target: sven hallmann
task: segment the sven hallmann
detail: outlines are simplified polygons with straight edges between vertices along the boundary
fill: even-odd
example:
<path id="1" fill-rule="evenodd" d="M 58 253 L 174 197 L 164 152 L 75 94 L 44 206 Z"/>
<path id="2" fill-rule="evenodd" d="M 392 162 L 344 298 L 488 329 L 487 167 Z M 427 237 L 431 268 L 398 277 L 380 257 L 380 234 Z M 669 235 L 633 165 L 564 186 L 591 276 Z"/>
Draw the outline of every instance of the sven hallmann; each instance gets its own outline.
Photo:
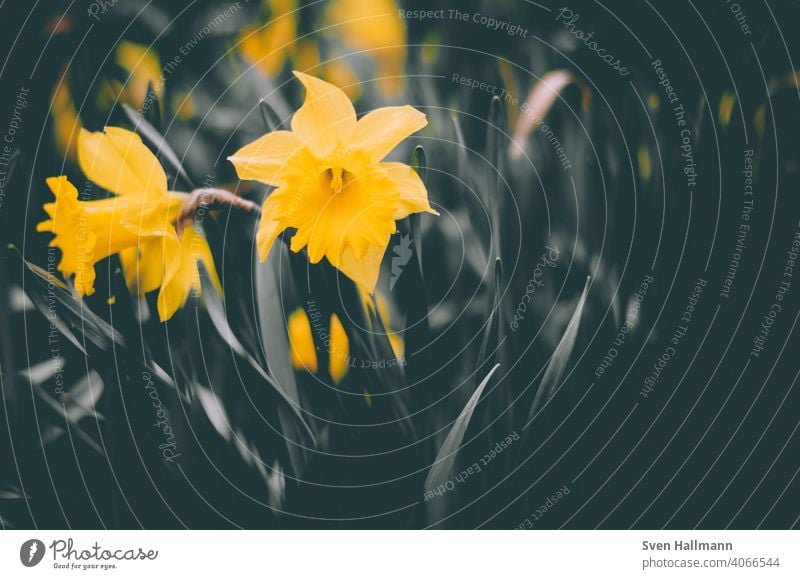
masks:
<path id="1" fill-rule="evenodd" d="M 702 542 L 695 540 L 684 541 L 676 540 L 672 545 L 668 542 L 651 542 L 644 540 L 642 543 L 642 550 L 646 551 L 651 550 L 657 550 L 661 551 L 665 550 L 688 551 L 729 551 L 733 550 L 733 546 L 731 542 Z"/>

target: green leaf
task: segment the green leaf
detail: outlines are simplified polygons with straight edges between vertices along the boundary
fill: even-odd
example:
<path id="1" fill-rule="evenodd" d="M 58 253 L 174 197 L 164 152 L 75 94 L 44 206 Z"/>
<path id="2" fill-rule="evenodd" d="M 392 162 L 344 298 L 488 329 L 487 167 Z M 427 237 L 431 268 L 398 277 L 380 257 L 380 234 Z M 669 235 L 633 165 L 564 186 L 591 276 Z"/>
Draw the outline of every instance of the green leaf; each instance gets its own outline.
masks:
<path id="1" fill-rule="evenodd" d="M 494 373 L 500 367 L 496 364 L 477 387 L 453 425 L 445 440 L 441 446 L 424 484 L 426 492 L 432 492 L 454 478 L 456 467 L 456 459 L 474 411 L 486 386 Z M 430 499 L 429 504 L 430 519 L 435 521 L 440 518 L 440 514 L 446 511 L 444 507 L 448 502 L 445 495 Z"/>
<path id="2" fill-rule="evenodd" d="M 212 389 L 199 384 L 195 384 L 194 392 L 209 422 L 220 435 L 220 436 L 230 443 L 232 434 L 231 429 L 231 422 L 225 409 L 224 403 Z"/>
<path id="3" fill-rule="evenodd" d="M 421 213 L 416 213 L 409 216 L 409 226 L 416 253 L 416 258 L 421 279 L 422 277 L 422 246 L 421 223 Z M 417 172 L 420 178 L 427 187 L 427 159 L 423 146 L 417 145 L 412 154 L 410 163 L 412 168 Z"/>
<path id="4" fill-rule="evenodd" d="M 273 107 L 266 101 L 262 99 L 259 103 L 259 109 L 265 128 L 270 132 L 278 130 L 281 124 L 278 116 Z"/>
<path id="5" fill-rule="evenodd" d="M 71 294 L 62 282 L 38 266 L 26 260 L 17 252 L 23 266 L 23 276 L 25 280 L 25 293 L 40 313 L 52 323 L 60 333 L 84 354 L 88 354 L 85 341 L 87 341 L 103 351 L 109 350 L 113 342 L 124 348 L 122 337 L 104 320 L 91 311 L 82 301 Z M 58 315 L 53 315 L 54 310 Z"/>
<path id="6" fill-rule="evenodd" d="M 508 138 L 505 132 L 505 113 L 502 101 L 497 95 L 491 99 L 487 124 L 486 147 L 486 156 L 489 166 L 485 174 L 486 183 L 482 188 L 482 197 L 489 214 L 492 227 L 492 246 L 495 257 L 499 257 L 501 253 L 500 235 L 501 229 L 501 216 L 502 210 L 501 203 L 506 186 L 503 177 L 503 144 Z"/>
<path id="7" fill-rule="evenodd" d="M 288 256 L 285 245 L 279 242 L 275 244 L 267 260 L 261 263 L 256 256 L 255 271 L 256 295 L 258 311 L 260 337 L 268 369 L 275 380 L 277 388 L 281 389 L 292 408 L 299 414 L 301 407 L 300 397 L 292 364 L 279 276 L 281 262 L 288 263 Z M 279 417 L 286 441 L 289 456 L 295 475 L 301 476 L 308 461 L 308 453 L 303 447 L 305 443 L 292 417 L 286 409 L 280 408 Z"/>
<path id="8" fill-rule="evenodd" d="M 159 98 L 153 86 L 152 80 L 149 80 L 147 88 L 146 97 L 144 103 L 145 108 L 143 107 L 142 112 L 145 119 L 160 133 L 161 127 L 161 110 Z"/>
<path id="9" fill-rule="evenodd" d="M 30 499 L 31 497 L 25 493 L 18 487 L 11 484 L 7 484 L 0 488 L 0 500 L 9 500 Z"/>
<path id="10" fill-rule="evenodd" d="M 61 400 L 57 400 L 43 388 L 42 384 L 53 375 L 47 376 L 48 370 L 44 370 L 48 365 L 54 368 L 54 374 L 59 367 L 59 363 L 53 364 L 45 362 L 31 368 L 27 372 L 31 386 L 40 399 L 63 421 L 63 427 L 55 423 L 42 433 L 42 444 L 51 443 L 67 432 L 65 428 L 75 435 L 101 456 L 105 456 L 104 450 L 79 424 L 80 420 L 89 414 L 95 421 L 105 419 L 102 415 L 96 412 L 92 402 L 99 398 L 103 390 L 103 382 L 98 373 L 92 370 L 75 383 L 65 394 Z M 43 419 L 42 425 L 46 424 Z"/>
<path id="11" fill-rule="evenodd" d="M 488 362 L 495 359 L 502 341 L 502 320 L 501 303 L 500 299 L 502 284 L 502 260 L 498 257 L 495 262 L 492 293 L 493 291 L 493 304 L 491 313 L 484 329 L 478 361 L 479 368 Z"/>
<path id="12" fill-rule="evenodd" d="M 313 441 L 313 433 L 300 412 L 299 407 L 286 391 L 262 366 L 244 347 L 236 336 L 227 319 L 224 306 L 203 264 L 198 262 L 202 287 L 202 294 L 209 316 L 219 335 L 228 345 L 231 350 L 247 362 L 265 382 L 269 384 L 279 396 L 285 404 L 281 405 L 278 410 L 279 414 L 288 410 L 287 418 L 292 418 L 303 427 L 304 433 Z M 281 419 L 282 424 L 292 421 Z"/>
<path id="13" fill-rule="evenodd" d="M 587 276 L 584 288 L 581 296 L 563 335 L 552 356 L 535 396 L 528 417 L 528 423 L 532 420 L 540 408 L 550 400 L 560 384 L 575 344 L 580 324 L 580 319 L 588 294 L 591 278 Z"/>

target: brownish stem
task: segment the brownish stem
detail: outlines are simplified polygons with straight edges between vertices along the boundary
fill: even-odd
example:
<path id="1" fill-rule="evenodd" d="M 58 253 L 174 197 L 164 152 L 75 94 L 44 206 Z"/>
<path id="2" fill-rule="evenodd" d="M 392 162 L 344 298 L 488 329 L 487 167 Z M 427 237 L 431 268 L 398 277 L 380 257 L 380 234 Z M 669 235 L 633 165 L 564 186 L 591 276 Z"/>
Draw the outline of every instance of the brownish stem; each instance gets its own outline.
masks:
<path id="1" fill-rule="evenodd" d="M 178 237 L 180 238 L 185 227 L 189 226 L 195 221 L 196 215 L 200 209 L 214 210 L 229 207 L 250 212 L 259 209 L 257 205 L 251 201 L 238 196 L 226 190 L 213 188 L 202 188 L 191 191 L 181 206 L 175 226 Z"/>

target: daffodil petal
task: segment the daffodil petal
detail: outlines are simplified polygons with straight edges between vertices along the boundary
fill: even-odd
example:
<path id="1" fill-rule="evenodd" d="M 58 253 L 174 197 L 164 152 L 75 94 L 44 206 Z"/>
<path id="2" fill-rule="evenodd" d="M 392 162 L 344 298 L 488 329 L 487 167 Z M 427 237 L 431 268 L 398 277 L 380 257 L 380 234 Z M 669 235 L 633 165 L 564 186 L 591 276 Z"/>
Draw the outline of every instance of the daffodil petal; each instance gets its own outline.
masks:
<path id="1" fill-rule="evenodd" d="M 182 243 L 173 230 L 170 234 L 166 235 L 159 240 L 162 244 L 161 250 L 163 257 L 163 280 L 157 300 L 157 305 L 159 317 L 162 322 L 168 320 L 184 303 L 188 295 L 188 291 L 185 276 L 181 275 L 182 263 Z"/>
<path id="2" fill-rule="evenodd" d="M 288 161 L 292 156 L 300 151 L 302 144 L 298 138 L 290 131 L 276 131 L 265 135 L 243 147 L 227 159 L 235 166 L 238 177 L 245 180 L 257 180 L 268 185 L 279 186 L 285 184 L 285 174 L 288 169 Z"/>
<path id="3" fill-rule="evenodd" d="M 83 262 L 79 262 L 77 268 L 70 272 L 74 277 L 74 286 L 79 296 L 89 296 L 93 295 L 95 291 L 94 287 L 94 283 L 96 279 L 96 272 L 93 263 Z M 87 245 L 88 251 L 92 251 L 95 241 L 94 237 L 91 233 L 87 238 Z M 60 268 L 66 275 L 66 270 L 63 260 Z"/>
<path id="4" fill-rule="evenodd" d="M 276 217 L 275 213 L 280 206 L 280 200 L 284 190 L 277 189 L 267 197 L 262 205 L 261 218 L 258 231 L 256 235 L 256 241 L 259 258 L 262 262 L 266 260 L 273 245 L 276 239 L 285 228 Z"/>
<path id="5" fill-rule="evenodd" d="M 139 264 L 139 247 L 128 247 L 119 252 L 119 261 L 122 266 L 122 273 L 125 277 L 125 283 L 132 294 L 142 296 L 148 292 L 158 288 L 161 283 L 161 267 L 158 268 L 157 276 L 155 280 L 149 275 L 150 271 L 141 271 Z"/>
<path id="6" fill-rule="evenodd" d="M 78 159 L 81 169 L 88 178 L 99 186 L 119 195 L 134 195 L 147 196 L 153 200 L 166 194 L 167 188 L 167 180 L 166 175 L 157 158 L 142 142 L 136 133 L 118 127 L 106 127 L 105 132 L 89 132 L 82 128 L 78 140 Z"/>
<path id="7" fill-rule="evenodd" d="M 184 235 L 181 241 L 183 250 L 182 255 L 182 265 L 188 261 L 188 266 L 194 269 L 193 274 L 197 269 L 198 262 L 202 263 L 207 271 L 213 285 L 218 293 L 222 296 L 222 287 L 216 269 L 210 247 L 205 237 L 193 227 L 184 230 Z M 199 271 L 194 277 L 196 286 L 195 288 L 199 293 L 201 289 L 199 278 Z"/>
<path id="8" fill-rule="evenodd" d="M 334 85 L 295 70 L 295 75 L 307 89 L 304 104 L 294 115 L 291 122 L 292 130 L 311 151 L 319 158 L 323 158 L 333 152 L 338 142 L 348 143 L 356 128 L 357 121 L 354 107 L 345 93 Z"/>
<path id="9" fill-rule="evenodd" d="M 168 321 L 174 315 L 176 311 L 182 307 L 188 296 L 192 285 L 182 284 L 178 278 L 169 283 L 162 285 L 158 295 L 157 305 L 160 322 Z"/>
<path id="10" fill-rule="evenodd" d="M 339 318 L 334 312 L 330 320 L 330 344 L 329 367 L 329 373 L 334 383 L 339 384 L 347 374 L 349 366 L 349 339 Z"/>
<path id="11" fill-rule="evenodd" d="M 388 244 L 381 246 L 373 245 L 369 247 L 361 259 L 357 258 L 352 248 L 348 247 L 344 251 L 338 268 L 349 278 L 361 286 L 361 288 L 371 294 L 374 293 L 377 282 L 379 276 L 381 263 Z"/>
<path id="12" fill-rule="evenodd" d="M 221 294 L 222 289 L 208 244 L 204 237 L 193 227 L 188 227 L 184 231 L 177 250 L 172 239 L 163 245 L 164 257 L 164 266 L 171 268 L 165 271 L 165 279 L 158 296 L 158 310 L 161 321 L 167 321 L 184 304 L 191 293 L 200 295 L 201 286 L 198 262 L 202 262 L 210 277 L 217 292 Z M 147 267 L 155 267 L 156 263 L 150 263 Z"/>
<path id="13" fill-rule="evenodd" d="M 318 362 L 310 323 L 307 314 L 302 308 L 298 308 L 289 316 L 288 323 L 288 333 L 290 345 L 292 363 L 295 368 L 301 370 L 306 370 L 312 373 L 317 373 Z"/>
<path id="14" fill-rule="evenodd" d="M 119 256 L 127 286 L 132 294 L 142 296 L 159 288 L 163 281 L 165 258 L 163 253 L 164 249 L 164 244 L 161 237 L 142 239 L 139 246 L 128 248 L 120 252 Z"/>
<path id="15" fill-rule="evenodd" d="M 400 196 L 398 207 L 393 217 L 397 221 L 415 212 L 426 212 L 436 215 L 440 214 L 431 208 L 429 203 L 427 189 L 419 176 L 413 168 L 402 163 L 380 163 L 381 168 L 385 170 L 389 179 L 398 189 Z"/>
<path id="16" fill-rule="evenodd" d="M 70 182 L 66 176 L 62 175 L 57 177 L 48 177 L 45 181 L 51 191 L 57 199 L 62 197 L 71 200 L 78 201 L 78 192 L 76 187 Z"/>
<path id="17" fill-rule="evenodd" d="M 353 146 L 368 153 L 371 161 L 377 163 L 385 157 L 402 141 L 427 125 L 426 115 L 414 108 L 407 106 L 386 107 L 377 109 L 365 115 L 358 121 L 353 138 Z"/>
<path id="18" fill-rule="evenodd" d="M 79 296 L 92 295 L 95 291 L 93 285 L 96 277 L 94 256 L 97 238 L 93 231 L 87 228 L 74 238 L 67 236 L 62 237 L 61 232 L 65 229 L 73 230 L 75 226 L 74 222 L 79 211 L 78 191 L 66 176 L 46 178 L 46 182 L 55 198 L 55 202 L 45 204 L 44 208 L 51 219 L 38 223 L 37 231 L 54 233 L 55 237 L 49 245 L 61 249 L 61 258 L 58 268 L 65 277 L 74 276 L 74 286 Z"/>

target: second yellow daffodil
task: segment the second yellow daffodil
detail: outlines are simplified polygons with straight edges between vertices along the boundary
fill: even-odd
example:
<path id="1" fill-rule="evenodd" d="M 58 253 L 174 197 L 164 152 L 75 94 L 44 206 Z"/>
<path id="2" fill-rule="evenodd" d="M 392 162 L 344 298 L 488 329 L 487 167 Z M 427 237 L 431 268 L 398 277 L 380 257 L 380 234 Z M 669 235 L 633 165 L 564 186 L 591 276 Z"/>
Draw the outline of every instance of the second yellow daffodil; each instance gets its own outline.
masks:
<path id="1" fill-rule="evenodd" d="M 78 162 L 85 175 L 94 183 L 114 194 L 105 200 L 80 200 L 77 189 L 63 176 L 47 178 L 47 183 L 56 199 L 43 207 L 50 218 L 38 224 L 37 230 L 52 232 L 55 236 L 50 245 L 60 248 L 62 255 L 58 269 L 67 277 L 74 277 L 75 290 L 81 296 L 94 294 L 95 263 L 114 254 L 119 255 L 126 281 L 132 293 L 141 295 L 160 288 L 157 302 L 159 317 L 162 321 L 169 319 L 185 302 L 191 292 L 200 293 L 198 261 L 203 262 L 217 290 L 221 290 L 209 247 L 204 237 L 192 227 L 185 228 L 182 238 L 178 238 L 174 223 L 186 194 L 168 191 L 166 174 L 155 156 L 134 132 L 108 126 L 104 132 L 91 133 L 82 129 L 78 139 Z"/>

